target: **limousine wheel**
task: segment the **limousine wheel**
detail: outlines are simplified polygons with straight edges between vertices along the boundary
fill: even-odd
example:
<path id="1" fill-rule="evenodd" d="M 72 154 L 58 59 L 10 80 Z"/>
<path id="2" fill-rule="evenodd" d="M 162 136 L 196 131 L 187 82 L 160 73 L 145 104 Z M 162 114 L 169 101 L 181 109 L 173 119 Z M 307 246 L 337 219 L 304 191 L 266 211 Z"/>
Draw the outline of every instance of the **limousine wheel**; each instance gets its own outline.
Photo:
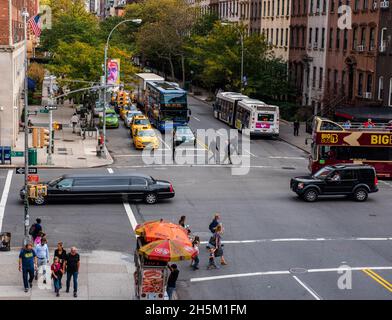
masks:
<path id="1" fill-rule="evenodd" d="M 155 204 L 157 201 L 157 195 L 154 193 L 148 193 L 145 197 L 145 202 L 148 204 Z"/>
<path id="2" fill-rule="evenodd" d="M 34 204 L 38 205 L 42 205 L 45 204 L 45 198 L 41 196 L 34 199 Z"/>
<path id="3" fill-rule="evenodd" d="M 318 191 L 316 189 L 312 188 L 307 190 L 306 190 L 303 196 L 304 200 L 308 202 L 315 202 L 317 200 L 318 196 Z"/>
<path id="4" fill-rule="evenodd" d="M 354 199 L 357 201 L 362 202 L 367 200 L 368 196 L 368 191 L 366 189 L 362 188 L 358 188 L 354 193 Z"/>

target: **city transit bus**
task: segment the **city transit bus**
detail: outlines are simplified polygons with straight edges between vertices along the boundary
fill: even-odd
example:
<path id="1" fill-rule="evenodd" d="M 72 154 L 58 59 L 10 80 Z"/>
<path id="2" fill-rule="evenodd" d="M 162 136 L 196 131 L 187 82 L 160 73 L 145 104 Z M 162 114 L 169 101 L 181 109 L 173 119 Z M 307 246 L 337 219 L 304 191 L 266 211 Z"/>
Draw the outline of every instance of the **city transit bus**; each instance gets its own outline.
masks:
<path id="1" fill-rule="evenodd" d="M 279 136 L 279 107 L 277 106 L 267 105 L 263 102 L 258 100 L 252 99 L 244 99 L 239 101 L 237 107 L 237 111 L 235 115 L 234 127 L 241 131 L 244 129 L 249 129 L 251 135 L 255 135 L 272 136 L 276 137 Z"/>
<path id="2" fill-rule="evenodd" d="M 240 101 L 243 99 L 249 99 L 249 97 L 240 93 L 230 92 L 221 92 L 217 94 L 216 100 L 213 106 L 214 117 L 227 124 L 231 127 L 234 127 L 234 120 L 239 100 Z"/>
<path id="3" fill-rule="evenodd" d="M 342 163 L 367 164 L 372 165 L 376 170 L 378 176 L 388 178 L 392 177 L 392 128 L 386 124 L 377 123 L 371 127 L 366 127 L 362 124 L 356 123 L 347 124 L 337 123 L 324 118 L 316 117 L 315 116 L 313 126 L 311 153 L 309 157 L 309 170 L 314 173 L 324 166 Z"/>
<path id="4" fill-rule="evenodd" d="M 190 111 L 188 108 L 187 96 L 187 92 L 180 88 L 178 84 L 165 81 L 162 82 L 158 81 L 148 81 L 146 85 L 146 100 L 145 111 L 150 121 L 159 131 L 164 132 L 169 129 L 172 129 L 181 126 L 187 125 L 189 121 Z"/>

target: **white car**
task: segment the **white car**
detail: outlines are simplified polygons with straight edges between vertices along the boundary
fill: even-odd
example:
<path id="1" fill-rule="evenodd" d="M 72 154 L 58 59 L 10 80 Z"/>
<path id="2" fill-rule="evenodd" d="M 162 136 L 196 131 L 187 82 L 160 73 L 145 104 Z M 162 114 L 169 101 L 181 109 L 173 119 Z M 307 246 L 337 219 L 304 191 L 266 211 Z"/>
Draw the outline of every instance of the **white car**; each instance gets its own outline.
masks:
<path id="1" fill-rule="evenodd" d="M 143 113 L 141 111 L 137 110 L 130 110 L 132 111 L 128 111 L 127 115 L 124 121 L 125 125 L 129 128 L 134 116 L 137 115 L 143 115 Z"/>

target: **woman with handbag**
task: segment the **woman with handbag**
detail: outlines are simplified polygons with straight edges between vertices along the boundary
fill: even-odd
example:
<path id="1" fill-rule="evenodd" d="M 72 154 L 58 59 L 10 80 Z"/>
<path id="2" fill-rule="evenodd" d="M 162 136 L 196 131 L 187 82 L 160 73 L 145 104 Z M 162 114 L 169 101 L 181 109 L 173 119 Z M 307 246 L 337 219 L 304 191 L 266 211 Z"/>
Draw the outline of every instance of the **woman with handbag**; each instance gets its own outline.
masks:
<path id="1" fill-rule="evenodd" d="M 220 257 L 221 266 L 222 265 L 227 265 L 227 263 L 224 258 L 223 245 L 221 242 L 222 240 L 223 228 L 221 224 L 220 224 L 216 227 L 214 236 L 215 238 L 215 249 L 216 247 L 215 253 L 215 257 Z"/>

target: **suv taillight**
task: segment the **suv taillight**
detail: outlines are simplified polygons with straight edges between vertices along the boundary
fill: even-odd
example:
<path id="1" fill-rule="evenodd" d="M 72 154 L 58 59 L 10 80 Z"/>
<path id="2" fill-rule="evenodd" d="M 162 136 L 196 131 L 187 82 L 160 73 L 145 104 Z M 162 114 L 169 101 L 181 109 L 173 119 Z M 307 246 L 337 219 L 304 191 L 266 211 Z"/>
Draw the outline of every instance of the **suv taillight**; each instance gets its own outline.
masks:
<path id="1" fill-rule="evenodd" d="M 174 192 L 174 189 L 171 183 L 170 185 L 170 192 Z"/>
<path id="2" fill-rule="evenodd" d="M 376 187 L 378 184 L 378 179 L 376 175 L 375 177 L 375 180 L 374 181 Z"/>

